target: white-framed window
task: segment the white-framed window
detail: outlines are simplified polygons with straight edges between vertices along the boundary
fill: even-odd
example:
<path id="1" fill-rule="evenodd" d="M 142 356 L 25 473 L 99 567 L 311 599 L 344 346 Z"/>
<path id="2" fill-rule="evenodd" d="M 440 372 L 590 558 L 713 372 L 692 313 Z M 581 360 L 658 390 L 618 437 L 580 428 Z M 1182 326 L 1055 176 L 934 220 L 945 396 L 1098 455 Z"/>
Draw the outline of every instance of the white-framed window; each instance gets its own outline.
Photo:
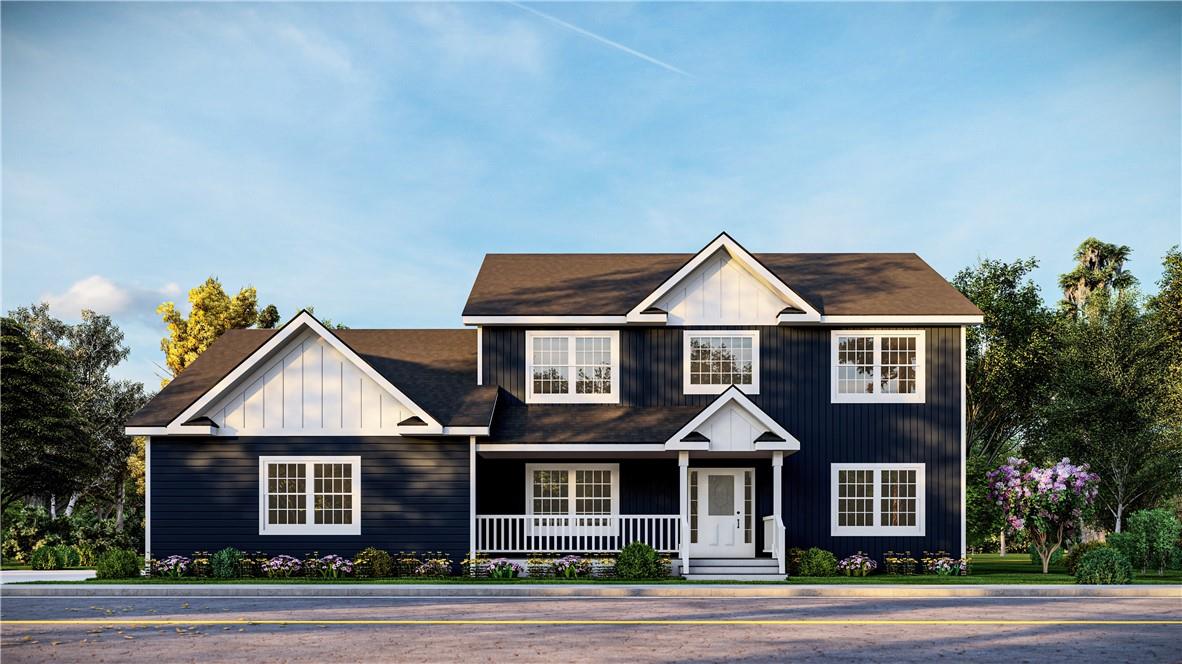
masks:
<path id="1" fill-rule="evenodd" d="M 619 403 L 619 331 L 526 331 L 526 403 Z"/>
<path id="2" fill-rule="evenodd" d="M 259 534 L 266 535 L 330 534 L 357 535 L 361 533 L 361 460 L 359 456 L 259 456 Z"/>
<path id="3" fill-rule="evenodd" d="M 909 536 L 924 536 L 925 510 L 925 464 L 836 464 L 831 464 L 831 536 L 869 535 L 874 536 L 902 535 Z"/>
<path id="4" fill-rule="evenodd" d="M 686 330 L 684 335 L 683 384 L 685 394 L 719 394 L 734 384 L 747 394 L 759 394 L 759 330 Z"/>
<path id="5" fill-rule="evenodd" d="M 925 399 L 925 332 L 905 330 L 839 330 L 831 332 L 831 402 L 836 403 L 923 403 Z"/>
<path id="6" fill-rule="evenodd" d="M 619 464 L 535 464 L 526 464 L 526 514 L 534 518 L 529 520 L 533 533 L 544 532 L 548 527 L 557 529 L 572 526 L 603 534 L 614 529 L 614 517 L 619 515 Z"/>

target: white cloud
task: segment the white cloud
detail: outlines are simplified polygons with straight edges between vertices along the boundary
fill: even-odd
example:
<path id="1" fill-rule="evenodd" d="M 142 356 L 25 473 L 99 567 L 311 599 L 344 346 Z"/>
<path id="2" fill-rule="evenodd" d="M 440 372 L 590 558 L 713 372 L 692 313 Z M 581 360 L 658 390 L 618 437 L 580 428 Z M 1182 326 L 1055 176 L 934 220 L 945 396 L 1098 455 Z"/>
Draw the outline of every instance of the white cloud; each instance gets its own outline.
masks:
<path id="1" fill-rule="evenodd" d="M 40 298 L 49 304 L 54 314 L 67 319 L 75 319 L 83 309 L 89 309 L 101 314 L 112 315 L 126 314 L 139 315 L 148 315 L 154 312 L 156 306 L 165 299 L 178 297 L 181 293 L 181 288 L 175 283 L 169 283 L 158 289 L 150 289 L 131 286 L 122 286 L 101 275 L 92 275 L 75 282 L 62 294 L 46 293 Z"/>

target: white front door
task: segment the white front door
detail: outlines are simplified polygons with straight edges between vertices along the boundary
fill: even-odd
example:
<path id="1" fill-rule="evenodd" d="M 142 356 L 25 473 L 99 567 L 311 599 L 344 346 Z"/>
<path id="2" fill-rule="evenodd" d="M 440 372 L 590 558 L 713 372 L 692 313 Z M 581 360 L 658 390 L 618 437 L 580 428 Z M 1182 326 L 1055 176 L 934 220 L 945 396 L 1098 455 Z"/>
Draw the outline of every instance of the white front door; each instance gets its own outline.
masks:
<path id="1" fill-rule="evenodd" d="M 691 532 L 690 555 L 698 557 L 737 558 L 754 558 L 755 550 L 753 525 L 754 469 L 690 469 L 691 479 Z"/>

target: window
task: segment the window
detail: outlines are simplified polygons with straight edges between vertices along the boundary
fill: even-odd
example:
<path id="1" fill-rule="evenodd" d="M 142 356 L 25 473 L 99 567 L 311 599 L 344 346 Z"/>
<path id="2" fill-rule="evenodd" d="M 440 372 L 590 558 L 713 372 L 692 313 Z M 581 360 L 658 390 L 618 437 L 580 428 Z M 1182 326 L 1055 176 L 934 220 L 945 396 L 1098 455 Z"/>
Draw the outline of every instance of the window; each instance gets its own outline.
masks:
<path id="1" fill-rule="evenodd" d="M 835 536 L 848 535 L 911 535 L 920 536 L 924 534 L 924 464 L 832 464 L 832 517 L 831 534 Z"/>
<path id="2" fill-rule="evenodd" d="M 259 458 L 259 495 L 260 499 L 259 532 L 264 535 L 302 534 L 360 534 L 360 456 L 293 457 L 275 457 L 265 456 Z"/>
<path id="3" fill-rule="evenodd" d="M 526 387 L 527 403 L 618 403 L 619 334 L 615 331 L 598 332 L 588 331 L 570 332 L 562 331 L 526 331 Z"/>
<path id="4" fill-rule="evenodd" d="M 921 331 L 833 331 L 832 336 L 832 403 L 923 403 L 925 399 L 925 333 Z"/>
<path id="5" fill-rule="evenodd" d="M 561 527 L 571 525 L 582 528 L 614 528 L 611 517 L 618 515 L 618 464 L 526 464 L 526 496 L 527 514 L 533 516 L 529 523 L 534 532 L 544 532 L 546 527 Z"/>
<path id="6" fill-rule="evenodd" d="M 755 330 L 736 331 L 686 331 L 684 337 L 683 391 L 688 394 L 719 394 L 732 385 L 739 386 L 746 394 L 759 394 L 759 332 Z"/>

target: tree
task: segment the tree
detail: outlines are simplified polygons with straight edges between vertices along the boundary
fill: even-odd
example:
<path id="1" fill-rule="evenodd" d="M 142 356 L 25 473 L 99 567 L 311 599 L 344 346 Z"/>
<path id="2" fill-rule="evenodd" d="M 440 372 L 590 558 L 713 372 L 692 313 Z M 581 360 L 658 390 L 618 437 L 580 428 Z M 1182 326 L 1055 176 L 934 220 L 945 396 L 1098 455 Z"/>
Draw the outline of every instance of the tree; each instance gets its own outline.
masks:
<path id="1" fill-rule="evenodd" d="M 337 323 L 328 318 L 321 318 L 323 319 L 318 319 L 323 326 L 329 329 L 335 329 L 339 330 L 350 329 L 349 326 L 342 323 Z M 314 307 L 309 306 L 304 308 L 308 313 L 314 316 Z"/>
<path id="2" fill-rule="evenodd" d="M 1154 320 L 1139 311 L 1134 291 L 1110 295 L 1103 290 L 1094 292 L 1086 304 L 1086 315 L 1063 319 L 1057 336 L 1059 347 L 1050 394 L 1043 407 L 1038 446 L 1049 455 L 1062 455 L 1084 460 L 1103 477 L 1098 498 L 1108 524 L 1120 533 L 1124 515 L 1137 507 L 1153 507 L 1178 491 L 1182 482 L 1182 439 L 1177 425 L 1170 426 L 1169 397 L 1172 390 L 1168 375 L 1167 345 Z"/>
<path id="3" fill-rule="evenodd" d="M 1099 476 L 1089 472 L 1087 463 L 1075 467 L 1067 457 L 1052 467 L 1038 468 L 1025 459 L 1011 458 L 1006 463 L 988 474 L 990 485 L 990 496 L 1000 507 L 1010 526 L 1019 531 L 1026 530 L 1041 560 L 1043 573 L 1048 574 L 1050 559 L 1088 515 L 1096 495 Z"/>
<path id="4" fill-rule="evenodd" d="M 1106 243 L 1090 236 L 1076 249 L 1075 256 L 1078 265 L 1071 272 L 1061 275 L 1059 284 L 1064 293 L 1064 299 L 1061 305 L 1064 310 L 1081 316 L 1088 301 L 1096 291 L 1113 291 L 1121 292 L 1136 285 L 1136 279 L 1132 274 L 1124 271 L 1124 263 L 1128 260 L 1131 250 L 1128 246 Z"/>
<path id="5" fill-rule="evenodd" d="M 161 348 L 165 354 L 167 367 L 173 377 L 177 375 L 203 352 L 226 330 L 250 327 L 258 321 L 257 294 L 253 287 L 244 287 L 233 297 L 228 296 L 218 279 L 211 276 L 201 285 L 190 290 L 188 297 L 191 307 L 188 319 L 180 313 L 173 302 L 164 302 L 156 310 L 168 327 L 168 336 L 161 340 Z M 268 323 L 277 317 L 277 310 L 273 306 L 263 309 Z"/>
<path id="6" fill-rule="evenodd" d="M 280 321 L 280 315 L 277 308 L 274 304 L 270 304 L 258 312 L 258 318 L 255 325 L 260 329 L 274 329 Z"/>
<path id="7" fill-rule="evenodd" d="M 89 447 L 82 418 L 73 400 L 76 390 L 68 358 L 62 351 L 37 341 L 24 326 L 9 317 L 0 318 L 0 364 L 4 371 L 0 397 L 0 471 L 3 507 L 22 497 L 73 491 L 80 487 L 92 464 L 87 454 Z"/>
<path id="8" fill-rule="evenodd" d="M 1176 245 L 1169 250 L 1163 260 L 1163 274 L 1158 283 L 1159 289 L 1158 293 L 1148 301 L 1148 312 L 1152 319 L 1156 334 L 1160 336 L 1164 347 L 1163 352 L 1168 363 L 1167 382 L 1170 388 L 1167 398 L 1166 410 L 1168 419 L 1167 426 L 1177 429 L 1182 426 L 1182 253 Z"/>

